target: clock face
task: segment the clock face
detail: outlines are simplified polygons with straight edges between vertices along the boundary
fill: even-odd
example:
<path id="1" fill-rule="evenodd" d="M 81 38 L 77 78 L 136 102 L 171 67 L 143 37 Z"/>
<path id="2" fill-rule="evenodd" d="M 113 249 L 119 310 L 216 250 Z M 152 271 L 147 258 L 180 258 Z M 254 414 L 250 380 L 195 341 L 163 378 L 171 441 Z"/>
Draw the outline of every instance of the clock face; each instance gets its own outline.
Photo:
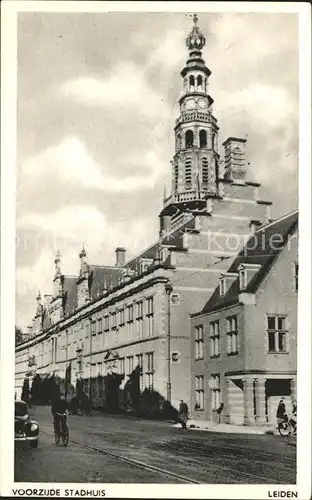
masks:
<path id="1" fill-rule="evenodd" d="M 185 108 L 188 110 L 191 110 L 196 109 L 196 103 L 194 99 L 189 99 L 191 100 L 187 100 L 185 104 Z"/>
<path id="2" fill-rule="evenodd" d="M 206 100 L 204 99 L 200 99 L 198 102 L 198 107 L 201 109 L 207 109 L 208 105 Z"/>

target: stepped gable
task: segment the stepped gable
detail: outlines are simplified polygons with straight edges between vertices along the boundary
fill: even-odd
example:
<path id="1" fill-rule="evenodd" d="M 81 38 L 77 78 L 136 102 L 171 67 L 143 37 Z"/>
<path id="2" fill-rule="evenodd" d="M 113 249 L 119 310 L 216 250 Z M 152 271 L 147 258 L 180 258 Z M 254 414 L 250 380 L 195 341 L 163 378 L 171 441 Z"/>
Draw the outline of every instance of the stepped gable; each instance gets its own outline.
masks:
<path id="1" fill-rule="evenodd" d="M 65 318 L 73 314 L 77 306 L 77 276 L 63 276 L 63 307 Z"/>
<path id="2" fill-rule="evenodd" d="M 195 218 L 193 217 L 187 221 L 176 229 L 166 233 L 156 242 L 152 246 L 145 250 L 140 254 L 126 263 L 125 267 L 129 268 L 136 271 L 139 265 L 141 259 L 147 259 L 156 260 L 160 259 L 159 251 L 162 246 L 169 246 L 173 249 L 182 250 L 183 248 L 183 233 L 187 230 L 195 229 Z M 166 265 L 169 259 L 167 258 L 162 264 Z"/>
<path id="3" fill-rule="evenodd" d="M 298 227 L 298 211 L 295 211 L 261 228 L 250 238 L 245 246 L 240 252 L 230 267 L 227 272 L 232 273 L 238 273 L 239 264 L 258 264 L 262 266 L 251 280 L 244 291 L 244 293 L 255 293 L 277 258 L 287 243 L 290 236 L 295 232 Z M 238 303 L 240 291 L 239 286 L 239 279 L 238 276 L 225 294 L 221 297 L 218 286 L 200 313 L 193 314 L 194 316 L 207 313 L 212 311 Z"/>

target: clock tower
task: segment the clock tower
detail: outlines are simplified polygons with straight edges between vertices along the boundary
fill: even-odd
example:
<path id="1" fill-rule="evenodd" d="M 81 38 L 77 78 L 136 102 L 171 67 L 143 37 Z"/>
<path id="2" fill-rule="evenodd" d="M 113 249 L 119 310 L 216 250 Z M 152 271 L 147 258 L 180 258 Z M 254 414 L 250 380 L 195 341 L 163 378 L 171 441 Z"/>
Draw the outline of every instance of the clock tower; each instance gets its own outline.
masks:
<path id="1" fill-rule="evenodd" d="M 193 20 L 194 24 L 186 39 L 186 44 L 189 54 L 186 64 L 181 73 L 183 80 L 182 96 L 179 100 L 180 115 L 176 121 L 174 130 L 175 136 L 175 152 L 172 162 L 172 191 L 170 196 L 164 200 L 164 207 L 160 215 L 161 221 L 161 231 L 168 229 L 168 218 L 182 211 L 199 209 L 205 206 L 207 197 L 218 197 L 218 162 L 219 158 L 218 149 L 218 125 L 212 109 L 213 100 L 209 93 L 209 77 L 211 73 L 202 57 L 202 50 L 205 45 L 206 41 L 197 24 L 199 19 L 195 13 Z"/>

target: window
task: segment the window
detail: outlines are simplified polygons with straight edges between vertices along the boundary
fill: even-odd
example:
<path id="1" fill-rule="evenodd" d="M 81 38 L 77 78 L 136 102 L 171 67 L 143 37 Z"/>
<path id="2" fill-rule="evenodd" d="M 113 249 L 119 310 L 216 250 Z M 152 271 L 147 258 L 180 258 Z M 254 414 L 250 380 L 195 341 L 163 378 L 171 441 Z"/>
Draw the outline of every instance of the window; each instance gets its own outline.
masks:
<path id="1" fill-rule="evenodd" d="M 195 402 L 195 409 L 198 410 L 203 410 L 204 408 L 204 376 L 200 375 L 202 376 L 196 376 L 195 379 L 195 397 L 196 395 Z"/>
<path id="2" fill-rule="evenodd" d="M 127 307 L 127 336 L 129 341 L 133 340 L 132 339 L 133 333 L 133 306 L 132 304 L 128 306 Z"/>
<path id="3" fill-rule="evenodd" d="M 124 309 L 121 309 L 119 312 L 119 325 L 122 326 L 124 325 L 125 321 Z"/>
<path id="4" fill-rule="evenodd" d="M 200 148 L 205 148 L 207 145 L 207 132 L 204 130 L 200 130 L 199 136 Z"/>
<path id="5" fill-rule="evenodd" d="M 90 334 L 90 326 L 89 322 L 86 322 L 85 325 L 85 338 L 89 338 Z"/>
<path id="6" fill-rule="evenodd" d="M 244 270 L 240 270 L 239 275 L 239 284 L 240 290 L 244 290 L 246 288 L 247 284 L 247 273 L 246 269 L 242 269 Z"/>
<path id="7" fill-rule="evenodd" d="M 127 359 L 127 374 L 130 375 L 133 371 L 133 356 L 128 356 Z"/>
<path id="8" fill-rule="evenodd" d="M 151 297 L 147 299 L 147 315 L 146 313 L 147 321 L 147 334 L 148 336 L 152 336 L 154 332 L 153 331 L 154 320 L 153 301 L 153 297 Z"/>
<path id="9" fill-rule="evenodd" d="M 232 316 L 227 318 L 227 351 L 228 355 L 235 354 L 239 353 L 238 352 L 237 335 L 238 335 L 237 326 L 237 316 Z"/>
<path id="10" fill-rule="evenodd" d="M 298 292 L 298 277 L 299 265 L 298 263 L 294 263 L 294 278 L 295 292 Z"/>
<path id="11" fill-rule="evenodd" d="M 201 75 L 200 74 L 197 78 L 197 89 L 198 91 L 202 91 L 202 88 L 203 80 Z"/>
<path id="12" fill-rule="evenodd" d="M 137 360 L 137 366 L 139 367 L 140 379 L 140 390 L 142 393 L 144 386 L 143 388 L 144 383 L 143 376 L 143 356 L 144 355 L 140 354 L 136 356 Z"/>
<path id="13" fill-rule="evenodd" d="M 140 262 L 140 272 L 141 274 L 147 271 L 150 265 L 150 263 L 145 261 L 141 261 L 143 262 Z"/>
<path id="14" fill-rule="evenodd" d="M 209 179 L 208 160 L 206 157 L 205 157 L 203 157 L 202 160 L 202 182 L 205 184 L 207 184 Z"/>
<path id="15" fill-rule="evenodd" d="M 186 184 L 190 185 L 192 182 L 192 162 L 191 158 L 186 158 L 185 165 L 185 184 Z"/>
<path id="16" fill-rule="evenodd" d="M 149 315 L 153 315 L 153 297 L 151 297 L 147 299 L 147 314 Z"/>
<path id="17" fill-rule="evenodd" d="M 137 302 L 136 307 L 136 318 L 138 319 L 143 317 L 143 302 L 141 301 L 139 302 Z"/>
<path id="18" fill-rule="evenodd" d="M 190 91 L 194 91 L 195 83 L 195 79 L 193 75 L 191 75 L 189 79 Z"/>
<path id="19" fill-rule="evenodd" d="M 109 317 L 107 314 L 104 318 L 104 331 L 108 331 L 109 329 Z"/>
<path id="20" fill-rule="evenodd" d="M 96 334 L 96 321 L 92 321 L 91 324 L 91 334 L 94 335 Z"/>
<path id="21" fill-rule="evenodd" d="M 141 301 L 136 304 L 136 310 L 137 328 L 137 336 L 140 338 L 144 337 L 143 336 L 143 302 Z"/>
<path id="22" fill-rule="evenodd" d="M 220 280 L 219 289 L 220 287 L 220 294 L 221 296 L 225 295 L 226 291 L 226 281 L 224 277 L 223 276 Z"/>
<path id="23" fill-rule="evenodd" d="M 125 373 L 125 358 L 123 357 L 119 359 L 118 366 L 118 371 L 120 375 L 124 375 Z"/>
<path id="24" fill-rule="evenodd" d="M 192 148 L 194 144 L 194 134 L 192 130 L 187 130 L 185 136 L 185 142 L 186 148 Z"/>
<path id="25" fill-rule="evenodd" d="M 268 348 L 268 352 L 287 352 L 286 337 L 287 333 L 286 324 L 286 316 L 275 315 L 277 316 L 268 316 L 267 319 Z"/>
<path id="26" fill-rule="evenodd" d="M 175 305 L 179 304 L 179 295 L 175 293 L 176 294 L 172 294 L 171 297 L 171 302 L 174 306 Z"/>
<path id="27" fill-rule="evenodd" d="M 179 166 L 177 162 L 174 166 L 174 182 L 175 188 L 177 191 L 178 187 L 179 171 Z"/>
<path id="28" fill-rule="evenodd" d="M 127 322 L 130 323 L 128 322 L 133 322 L 133 305 L 129 305 L 128 307 L 127 305 Z"/>
<path id="29" fill-rule="evenodd" d="M 153 390 L 154 384 L 154 353 L 147 353 L 146 356 L 147 365 L 146 374 L 146 388 L 149 390 Z"/>
<path id="30" fill-rule="evenodd" d="M 99 318 L 98 321 L 98 332 L 99 334 L 102 333 L 102 318 Z"/>
<path id="31" fill-rule="evenodd" d="M 209 386 L 210 385 L 211 392 L 212 410 L 217 410 L 220 406 L 220 392 L 221 394 L 220 387 L 220 375 L 218 374 L 211 375 Z"/>
<path id="32" fill-rule="evenodd" d="M 174 363 L 180 363 L 180 352 L 176 351 L 173 351 L 171 354 L 171 362 Z"/>
<path id="33" fill-rule="evenodd" d="M 216 357 L 220 356 L 220 336 L 219 325 L 219 321 L 215 321 L 210 323 L 210 356 L 212 357 Z"/>
<path id="34" fill-rule="evenodd" d="M 117 328 L 117 313 L 115 312 L 111 314 L 111 321 L 112 325 L 111 326 L 112 330 L 116 330 Z"/>
<path id="35" fill-rule="evenodd" d="M 215 147 L 215 141 L 216 143 L 215 139 L 215 135 L 213 132 L 212 137 L 212 148 L 214 151 Z"/>
<path id="36" fill-rule="evenodd" d="M 203 329 L 203 325 L 198 325 L 200 326 L 195 327 L 195 360 L 203 359 L 204 357 L 204 346 Z"/>
<path id="37" fill-rule="evenodd" d="M 57 343 L 58 339 L 56 336 L 54 339 L 54 360 L 55 364 L 57 360 Z M 35 356 L 32 357 L 35 359 Z"/>
<path id="38" fill-rule="evenodd" d="M 176 150 L 179 151 L 181 149 L 182 145 L 181 140 L 181 136 L 180 131 L 178 134 L 177 132 L 176 139 Z"/>

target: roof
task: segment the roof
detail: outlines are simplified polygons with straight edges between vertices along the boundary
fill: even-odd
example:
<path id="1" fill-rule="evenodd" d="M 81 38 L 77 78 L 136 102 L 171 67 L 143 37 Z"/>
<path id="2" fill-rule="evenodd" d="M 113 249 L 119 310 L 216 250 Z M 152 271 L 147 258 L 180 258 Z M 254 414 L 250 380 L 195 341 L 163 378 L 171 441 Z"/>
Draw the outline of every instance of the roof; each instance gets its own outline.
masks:
<path id="1" fill-rule="evenodd" d="M 103 266 L 89 265 L 89 286 L 91 301 L 103 295 L 104 286 L 109 289 L 113 288 L 118 285 L 119 280 L 122 275 L 122 271 L 121 268 L 110 266 Z"/>
<path id="2" fill-rule="evenodd" d="M 66 316 L 70 316 L 74 311 L 76 307 L 77 303 L 77 287 L 76 280 L 77 282 L 77 277 L 73 276 L 66 276 L 65 274 L 63 284 L 63 301 L 64 315 Z"/>
<path id="3" fill-rule="evenodd" d="M 91 301 L 95 301 L 103 296 L 105 289 L 110 290 L 120 286 L 120 279 L 128 268 L 134 271 L 136 276 L 139 269 L 140 261 L 143 259 L 151 260 L 153 266 L 168 267 L 169 261 L 167 260 L 160 264 L 160 258 L 159 251 L 161 246 L 169 245 L 172 249 L 183 250 L 183 235 L 185 230 L 190 230 L 195 229 L 195 220 L 190 213 L 191 217 L 183 223 L 181 218 L 181 224 L 177 229 L 167 233 L 158 240 L 151 246 L 129 261 L 120 267 L 114 266 L 104 266 L 87 264 L 88 276 L 88 281 Z M 62 275 L 64 317 L 69 317 L 76 311 L 78 304 L 77 284 L 78 276 Z M 41 307 L 40 312 L 43 330 L 47 330 L 52 324 L 49 312 L 49 304 L 45 307 Z M 145 273 L 150 271 L 148 269 Z"/>
<path id="4" fill-rule="evenodd" d="M 167 233 L 156 242 L 150 247 L 141 253 L 137 256 L 126 263 L 124 267 L 129 267 L 130 269 L 137 270 L 141 259 L 159 259 L 159 250 L 161 246 L 169 246 L 174 248 L 178 250 L 183 250 L 183 235 L 186 229 L 195 229 L 195 218 L 193 217 L 177 228 L 177 229 Z"/>
<path id="5" fill-rule="evenodd" d="M 290 236 L 295 232 L 298 227 L 298 211 L 295 211 L 257 230 L 255 235 L 251 236 L 244 247 L 239 253 L 229 268 L 227 272 L 232 273 L 238 273 L 238 269 L 241 264 L 257 264 L 261 266 L 248 284 L 244 292 L 249 293 L 255 293 L 285 246 Z M 223 296 L 220 296 L 219 287 L 217 287 L 208 301 L 200 312 L 193 315 L 204 314 L 214 310 L 238 304 L 240 291 L 239 286 L 239 278 L 237 277 Z"/>

